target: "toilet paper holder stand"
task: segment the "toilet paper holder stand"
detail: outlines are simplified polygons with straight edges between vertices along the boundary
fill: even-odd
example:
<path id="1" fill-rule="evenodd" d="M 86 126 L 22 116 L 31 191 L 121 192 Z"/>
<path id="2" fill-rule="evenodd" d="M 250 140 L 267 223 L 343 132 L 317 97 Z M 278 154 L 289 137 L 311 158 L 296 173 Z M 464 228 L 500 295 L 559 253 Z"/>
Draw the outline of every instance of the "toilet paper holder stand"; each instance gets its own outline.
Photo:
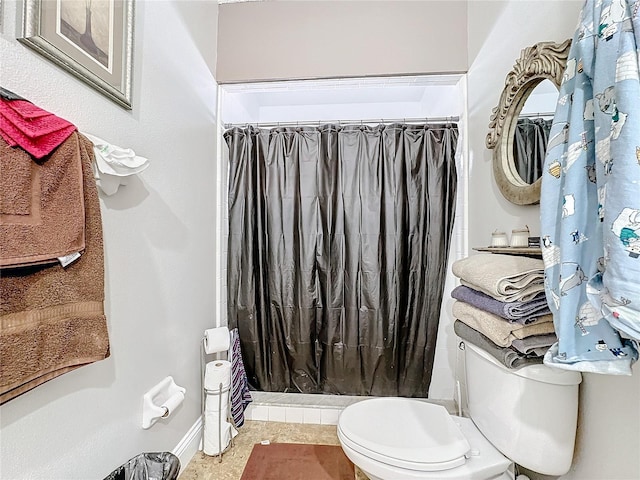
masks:
<path id="1" fill-rule="evenodd" d="M 206 355 L 211 355 L 206 352 L 206 338 L 203 337 L 201 344 L 201 380 L 202 384 L 201 393 L 201 410 L 203 421 L 205 417 L 205 403 L 207 395 L 218 395 L 218 411 L 221 411 L 222 405 L 222 394 L 231 391 L 231 381 L 225 389 L 222 383 L 219 384 L 219 388 L 213 390 L 205 388 Z M 236 429 L 238 428 L 231 414 L 231 395 L 229 393 L 227 403 L 227 421 Z M 222 455 L 234 446 L 233 434 L 231 435 L 229 445 L 225 448 L 220 450 L 216 456 L 218 457 L 218 463 L 222 463 Z M 218 416 L 218 445 L 222 446 L 222 416 Z M 204 427 L 202 430 L 201 443 L 204 449 Z"/>

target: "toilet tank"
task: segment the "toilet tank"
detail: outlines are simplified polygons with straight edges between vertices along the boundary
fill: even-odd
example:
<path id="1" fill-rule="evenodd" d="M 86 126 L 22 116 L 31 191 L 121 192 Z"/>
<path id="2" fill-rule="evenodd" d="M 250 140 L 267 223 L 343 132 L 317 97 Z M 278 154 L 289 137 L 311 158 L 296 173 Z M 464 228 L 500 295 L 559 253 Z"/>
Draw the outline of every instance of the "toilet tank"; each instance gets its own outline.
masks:
<path id="1" fill-rule="evenodd" d="M 578 405 L 578 387 L 582 377 L 579 372 L 558 369 L 542 365 L 532 365 L 516 370 L 508 369 L 483 350 L 471 344 L 465 343 L 465 357 L 467 396 L 469 415 L 478 428 L 493 445 L 512 461 L 528 469 L 547 475 L 563 475 L 569 471 L 572 461 L 576 434 Z"/>

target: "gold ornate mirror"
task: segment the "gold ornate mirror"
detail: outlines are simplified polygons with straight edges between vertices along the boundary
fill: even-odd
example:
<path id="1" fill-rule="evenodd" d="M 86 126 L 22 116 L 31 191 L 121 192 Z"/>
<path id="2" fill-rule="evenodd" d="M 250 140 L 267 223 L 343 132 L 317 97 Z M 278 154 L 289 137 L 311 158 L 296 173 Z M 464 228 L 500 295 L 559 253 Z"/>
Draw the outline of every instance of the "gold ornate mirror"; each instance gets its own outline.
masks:
<path id="1" fill-rule="evenodd" d="M 539 84 L 549 79 L 558 90 L 561 84 L 568 56 L 571 40 L 567 40 L 560 44 L 553 42 L 541 42 L 523 49 L 512 70 L 508 73 L 498 105 L 493 109 L 489 125 L 490 130 L 486 138 L 486 146 L 493 151 L 493 167 L 494 177 L 499 188 L 504 197 L 515 204 L 524 205 L 539 203 L 541 179 L 537 178 L 533 183 L 527 183 L 519 173 L 514 156 L 514 138 L 520 114 L 527 100 Z M 540 112 L 542 116 L 553 112 Z"/>

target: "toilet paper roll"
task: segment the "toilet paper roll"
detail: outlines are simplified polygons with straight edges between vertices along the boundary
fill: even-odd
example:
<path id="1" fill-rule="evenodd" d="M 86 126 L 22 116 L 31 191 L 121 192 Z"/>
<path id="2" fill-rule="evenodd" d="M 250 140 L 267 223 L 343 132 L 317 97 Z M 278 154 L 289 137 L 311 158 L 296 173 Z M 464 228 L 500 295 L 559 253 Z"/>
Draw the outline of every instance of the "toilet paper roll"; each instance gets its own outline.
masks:
<path id="1" fill-rule="evenodd" d="M 214 412 L 220 413 L 220 414 L 224 419 L 228 415 L 229 409 L 229 389 L 227 391 L 221 394 L 215 394 L 207 393 L 205 400 L 205 413 Z"/>
<path id="2" fill-rule="evenodd" d="M 165 413 L 161 416 L 164 418 L 170 416 L 173 412 L 184 400 L 184 394 L 181 392 L 176 392 L 170 397 L 162 404 L 161 408 L 166 409 Z"/>
<path id="3" fill-rule="evenodd" d="M 204 331 L 205 345 L 205 352 L 208 354 L 223 352 L 228 350 L 230 345 L 230 335 L 227 327 L 217 327 L 219 328 L 208 329 Z"/>
<path id="4" fill-rule="evenodd" d="M 232 437 L 238 434 L 237 432 L 230 423 L 227 422 L 225 416 L 220 423 L 220 416 L 215 413 L 206 413 L 205 418 L 203 440 L 203 452 L 207 455 L 217 455 L 226 449 L 230 442 Z"/>
<path id="5" fill-rule="evenodd" d="M 224 360 L 217 360 L 207 363 L 205 368 L 204 389 L 212 391 L 218 391 L 221 382 L 224 390 L 230 386 L 231 376 L 231 362 Z"/>

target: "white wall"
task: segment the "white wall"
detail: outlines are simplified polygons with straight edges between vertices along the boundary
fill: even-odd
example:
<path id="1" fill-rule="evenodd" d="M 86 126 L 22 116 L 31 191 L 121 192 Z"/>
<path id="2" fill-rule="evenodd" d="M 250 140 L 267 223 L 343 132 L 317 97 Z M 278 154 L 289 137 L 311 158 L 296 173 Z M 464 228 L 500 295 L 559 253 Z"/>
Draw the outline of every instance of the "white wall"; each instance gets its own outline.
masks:
<path id="1" fill-rule="evenodd" d="M 203 331 L 214 324 L 214 233 L 216 84 L 213 76 L 216 48 L 217 3 L 213 1 L 182 1 L 136 0 L 133 110 L 128 112 L 16 41 L 17 6 L 14 0 L 3 0 L 0 45 L 0 84 L 77 125 L 81 129 L 150 158 L 151 167 L 112 197 L 101 196 L 106 264 L 106 310 L 111 343 L 111 358 L 58 377 L 0 407 L 1 437 L 1 479 L 39 478 L 60 480 L 101 478 L 139 452 L 172 450 L 200 415 L 199 343 Z M 173 375 L 177 383 L 187 388 L 186 400 L 171 417 L 144 431 L 141 427 L 142 394 L 167 375 Z"/>
<path id="2" fill-rule="evenodd" d="M 369 120 L 375 122 L 385 119 L 401 120 L 406 118 L 421 119 L 460 116 L 463 112 L 465 102 L 458 85 L 462 75 L 376 77 L 324 80 L 286 81 L 221 85 L 221 118 L 224 123 L 236 124 L 290 122 L 328 122 Z"/>
<path id="3" fill-rule="evenodd" d="M 514 228 L 529 225 L 533 235 L 539 233 L 539 206 L 520 207 L 509 203 L 502 196 L 492 176 L 491 151 L 487 150 L 484 143 L 492 107 L 496 107 L 507 74 L 524 48 L 540 41 L 562 41 L 573 36 L 582 1 L 479 1 L 469 1 L 469 70 L 468 74 L 469 104 L 470 175 L 469 208 L 469 242 L 471 246 L 485 246 L 489 244 L 491 231 L 498 229 L 509 232 Z M 585 374 L 581 390 L 577 447 L 572 470 L 562 479 L 571 480 L 637 480 L 640 476 L 640 367 L 636 364 L 634 376 L 622 378 Z"/>
<path id="4" fill-rule="evenodd" d="M 390 0 L 362 1 L 345 0 L 313 1 L 280 1 L 229 3 L 220 6 L 219 41 L 217 79 L 222 83 L 268 80 L 410 74 L 462 72 L 466 70 L 466 39 L 467 1 L 412 1 Z"/>
<path id="5" fill-rule="evenodd" d="M 519 57 L 522 49 L 541 41 L 553 41 L 560 42 L 572 37 L 583 0 L 560 1 L 521 0 L 503 1 L 487 1 L 478 0 L 469 2 L 468 18 L 469 52 L 468 87 L 469 103 L 470 177 L 469 246 L 486 246 L 490 245 L 491 233 L 496 229 L 510 233 L 512 229 L 529 225 L 532 236 L 539 234 L 539 206 L 518 206 L 511 203 L 502 196 L 493 177 L 492 168 L 492 151 L 486 148 L 485 143 L 491 111 L 497 104 L 504 85 L 505 77 Z"/>

